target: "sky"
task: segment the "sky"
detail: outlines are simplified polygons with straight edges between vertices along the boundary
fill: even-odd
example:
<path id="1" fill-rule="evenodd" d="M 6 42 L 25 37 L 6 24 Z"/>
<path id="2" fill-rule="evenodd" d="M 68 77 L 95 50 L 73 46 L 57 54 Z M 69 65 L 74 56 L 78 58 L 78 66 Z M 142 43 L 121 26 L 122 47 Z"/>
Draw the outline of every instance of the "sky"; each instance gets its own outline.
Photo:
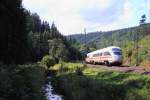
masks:
<path id="1" fill-rule="evenodd" d="M 30 12 L 38 14 L 42 20 L 48 21 L 51 24 L 53 22 L 55 23 L 59 31 L 64 35 L 76 34 L 85 32 L 84 31 L 85 28 L 88 34 L 88 32 L 102 31 L 109 31 L 119 29 L 126 28 L 139 25 L 139 21 L 142 15 L 146 13 L 147 21 L 148 22 L 150 22 L 150 0 L 23 0 L 23 5 L 26 9 L 30 10 Z"/>

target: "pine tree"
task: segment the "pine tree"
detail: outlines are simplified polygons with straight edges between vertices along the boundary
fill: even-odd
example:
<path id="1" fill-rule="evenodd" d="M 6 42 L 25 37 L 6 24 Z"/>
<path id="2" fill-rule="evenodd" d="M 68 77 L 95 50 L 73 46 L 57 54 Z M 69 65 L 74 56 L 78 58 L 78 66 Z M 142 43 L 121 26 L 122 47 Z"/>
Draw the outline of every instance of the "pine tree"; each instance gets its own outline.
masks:
<path id="1" fill-rule="evenodd" d="M 0 25 L 1 26 L 0 31 L 1 35 L 0 40 L 1 47 L 0 54 L 0 60 L 4 62 L 9 64 L 10 63 L 24 63 L 28 58 L 27 43 L 26 39 L 27 40 L 26 22 L 26 14 L 24 8 L 22 6 L 22 0 L 12 0 L 14 1 L 8 0 L 1 0 L 0 3 L 0 14 L 1 12 L 0 21 L 1 22 Z"/>

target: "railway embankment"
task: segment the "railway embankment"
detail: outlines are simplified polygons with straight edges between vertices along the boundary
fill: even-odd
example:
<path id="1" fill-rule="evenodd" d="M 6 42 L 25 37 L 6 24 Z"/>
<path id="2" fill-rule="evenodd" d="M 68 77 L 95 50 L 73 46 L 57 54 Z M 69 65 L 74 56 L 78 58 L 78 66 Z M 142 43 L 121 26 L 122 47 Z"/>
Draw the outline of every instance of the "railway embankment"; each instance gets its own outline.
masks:
<path id="1" fill-rule="evenodd" d="M 129 66 L 131 67 L 127 66 L 109 66 L 99 65 L 87 64 L 86 63 L 87 67 L 93 68 L 97 68 L 111 71 L 115 71 L 129 73 L 127 72 L 137 73 L 141 74 L 150 75 L 150 67 L 146 67 L 138 66 L 139 67 L 135 66 Z"/>

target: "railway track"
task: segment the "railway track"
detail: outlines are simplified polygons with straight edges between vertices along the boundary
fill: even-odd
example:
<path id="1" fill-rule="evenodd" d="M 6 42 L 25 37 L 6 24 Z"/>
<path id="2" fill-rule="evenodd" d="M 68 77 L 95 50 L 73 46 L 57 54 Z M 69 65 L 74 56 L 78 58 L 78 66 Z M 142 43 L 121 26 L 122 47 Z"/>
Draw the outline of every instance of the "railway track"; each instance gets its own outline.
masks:
<path id="1" fill-rule="evenodd" d="M 86 63 L 87 67 L 94 68 L 101 68 L 107 70 L 113 71 L 126 72 L 130 72 L 143 74 L 148 75 L 150 75 L 150 67 L 139 67 L 131 66 L 133 67 L 129 66 L 131 67 L 127 66 L 111 66 L 99 65 L 87 64 Z"/>

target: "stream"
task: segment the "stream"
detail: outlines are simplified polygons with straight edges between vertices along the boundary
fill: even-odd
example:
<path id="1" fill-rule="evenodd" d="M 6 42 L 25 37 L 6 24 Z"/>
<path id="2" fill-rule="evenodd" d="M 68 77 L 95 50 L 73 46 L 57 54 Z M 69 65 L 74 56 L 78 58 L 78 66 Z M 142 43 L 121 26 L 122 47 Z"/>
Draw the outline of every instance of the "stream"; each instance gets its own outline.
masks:
<path id="1" fill-rule="evenodd" d="M 46 100 L 63 100 L 61 95 L 54 94 L 53 92 L 54 90 L 51 84 L 51 82 L 47 83 L 49 84 L 46 84 L 45 88 L 46 94 Z"/>

